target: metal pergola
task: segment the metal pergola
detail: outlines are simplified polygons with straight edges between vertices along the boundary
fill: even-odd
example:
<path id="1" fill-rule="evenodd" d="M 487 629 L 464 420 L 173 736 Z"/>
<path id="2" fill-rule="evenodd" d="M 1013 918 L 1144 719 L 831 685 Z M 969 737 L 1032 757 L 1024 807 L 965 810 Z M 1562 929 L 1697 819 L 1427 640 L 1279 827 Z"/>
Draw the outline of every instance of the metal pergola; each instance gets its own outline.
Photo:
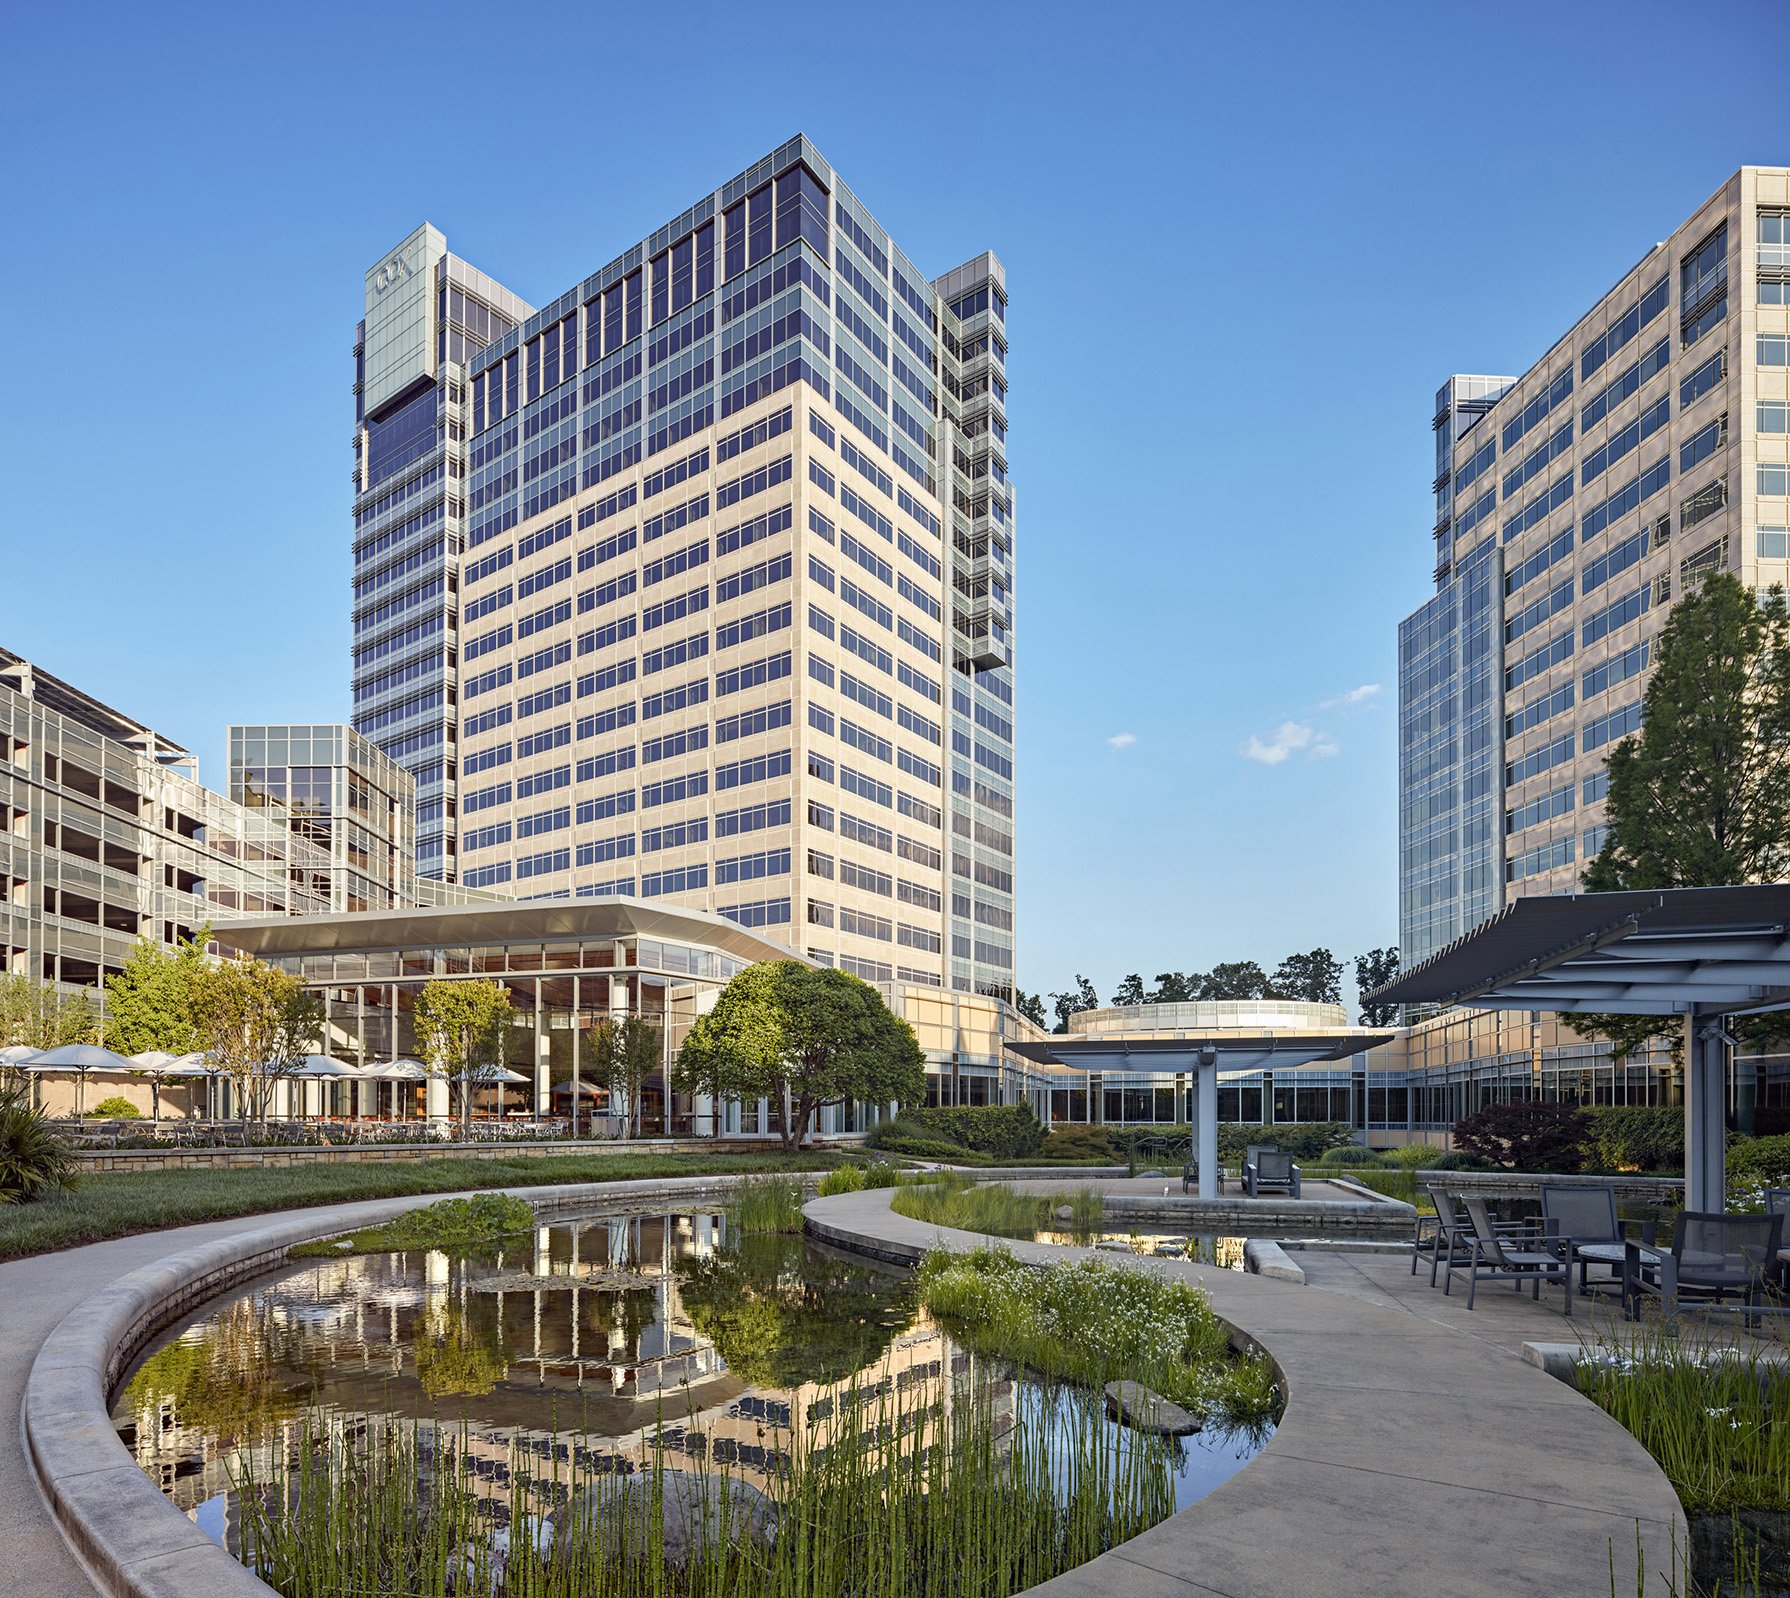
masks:
<path id="1" fill-rule="evenodd" d="M 1790 884 L 1527 897 L 1417 967 L 1365 997 L 1370 1002 L 1575 1013 L 1681 1016 L 1685 1029 L 1686 1203 L 1689 1210 L 1720 1211 L 1725 1203 L 1726 1086 L 1732 1039 L 1729 1019 L 1790 1008 Z"/>
<path id="2" fill-rule="evenodd" d="M 1092 1075 L 1110 1072 L 1174 1073 L 1197 1074 L 1195 1132 L 1201 1198 L 1214 1198 L 1218 1195 L 1217 1094 L 1219 1070 L 1244 1072 L 1346 1059 L 1391 1040 L 1392 1033 L 1351 1030 L 1332 1032 L 1213 1032 L 1203 1035 L 1179 1035 L 1171 1038 L 1065 1035 L 1034 1042 L 1008 1042 L 1009 1050 L 1036 1063 L 1064 1067 Z"/>

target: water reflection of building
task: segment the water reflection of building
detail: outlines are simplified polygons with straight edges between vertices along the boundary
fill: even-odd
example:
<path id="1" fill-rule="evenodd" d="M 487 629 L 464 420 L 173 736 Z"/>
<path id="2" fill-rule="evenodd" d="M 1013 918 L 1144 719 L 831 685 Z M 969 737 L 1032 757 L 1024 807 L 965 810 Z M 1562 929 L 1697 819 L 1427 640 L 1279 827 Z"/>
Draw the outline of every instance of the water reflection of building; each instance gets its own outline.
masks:
<path id="1" fill-rule="evenodd" d="M 677 1264 L 713 1256 L 725 1240 L 722 1216 L 699 1214 L 605 1217 L 540 1229 L 520 1252 L 475 1264 L 432 1251 L 316 1261 L 234 1295 L 143 1363 L 115 1406 L 114 1417 L 132 1454 L 175 1503 L 215 1536 L 235 1534 L 234 1488 L 244 1472 L 265 1481 L 302 1443 L 308 1416 L 359 1437 L 399 1416 L 421 1421 L 423 1450 L 450 1456 L 495 1523 L 507 1523 L 516 1491 L 528 1490 L 535 1509 L 550 1508 L 574 1475 L 649 1470 L 657 1448 L 671 1467 L 716 1469 L 764 1486 L 811 1425 L 836 1438 L 856 1415 L 873 1446 L 897 1445 L 938 1408 L 952 1376 L 977 1382 L 1002 1432 L 1012 1426 L 1014 1386 L 1001 1370 L 981 1369 L 922 1315 L 860 1367 L 833 1379 L 748 1386 L 682 1304 Z M 428 1377 L 445 1350 L 452 1361 L 446 1385 L 430 1391 Z"/>

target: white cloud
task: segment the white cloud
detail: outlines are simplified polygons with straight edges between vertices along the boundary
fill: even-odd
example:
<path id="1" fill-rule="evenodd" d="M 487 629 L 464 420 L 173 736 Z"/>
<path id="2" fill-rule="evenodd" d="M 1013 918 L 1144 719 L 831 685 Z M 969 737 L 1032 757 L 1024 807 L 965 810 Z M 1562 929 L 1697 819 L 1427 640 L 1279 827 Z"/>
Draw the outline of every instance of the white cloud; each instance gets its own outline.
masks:
<path id="1" fill-rule="evenodd" d="M 1305 723 L 1285 721 L 1265 736 L 1253 734 L 1239 749 L 1240 756 L 1270 766 L 1276 766 L 1288 760 L 1293 754 L 1303 752 L 1307 759 L 1329 758 L 1340 754 L 1340 744 L 1333 735 Z"/>
<path id="2" fill-rule="evenodd" d="M 1320 702 L 1319 709 L 1328 709 L 1358 706 L 1376 699 L 1382 691 L 1382 685 L 1377 682 L 1358 686 L 1338 696 Z"/>
<path id="3" fill-rule="evenodd" d="M 1242 745 L 1239 752 L 1243 757 L 1270 766 L 1281 764 L 1295 752 L 1310 747 L 1314 737 L 1314 729 L 1309 725 L 1286 720 L 1265 737 L 1253 735 Z"/>
<path id="4" fill-rule="evenodd" d="M 1135 744 L 1137 740 L 1134 734 L 1127 732 L 1123 732 L 1108 738 L 1109 747 L 1115 750 L 1122 750 Z"/>

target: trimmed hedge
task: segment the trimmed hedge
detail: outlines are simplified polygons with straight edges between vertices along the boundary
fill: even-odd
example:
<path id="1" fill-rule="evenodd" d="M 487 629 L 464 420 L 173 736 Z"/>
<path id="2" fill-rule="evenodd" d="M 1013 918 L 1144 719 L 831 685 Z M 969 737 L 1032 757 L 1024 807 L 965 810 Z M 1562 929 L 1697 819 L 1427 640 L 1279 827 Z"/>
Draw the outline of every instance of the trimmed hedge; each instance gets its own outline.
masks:
<path id="1" fill-rule="evenodd" d="M 921 1138 L 953 1144 L 981 1154 L 1004 1159 L 1022 1158 L 1040 1153 L 1045 1143 L 1045 1130 L 1028 1104 L 1003 1106 L 908 1108 L 893 1122 L 892 1133 L 905 1139 Z M 869 1139 L 873 1147 L 887 1146 L 875 1136 L 879 1126 Z"/>
<path id="2" fill-rule="evenodd" d="M 1766 1137 L 1744 1138 L 1731 1143 L 1725 1155 L 1729 1183 L 1740 1186 L 1775 1187 L 1790 1186 L 1790 1133 Z"/>
<path id="3" fill-rule="evenodd" d="M 1684 1110 L 1663 1106 L 1615 1106 L 1590 1109 L 1591 1128 L 1585 1144 L 1591 1165 L 1610 1170 L 1653 1171 L 1682 1170 L 1684 1162 Z"/>

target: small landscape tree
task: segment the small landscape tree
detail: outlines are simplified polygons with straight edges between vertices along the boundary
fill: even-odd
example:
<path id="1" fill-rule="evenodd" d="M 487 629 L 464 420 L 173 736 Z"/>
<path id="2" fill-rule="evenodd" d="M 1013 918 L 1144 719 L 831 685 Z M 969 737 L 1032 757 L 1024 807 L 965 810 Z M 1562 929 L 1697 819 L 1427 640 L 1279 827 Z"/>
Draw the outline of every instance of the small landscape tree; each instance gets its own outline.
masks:
<path id="1" fill-rule="evenodd" d="M 1454 1146 L 1463 1153 L 1499 1168 L 1530 1172 L 1569 1173 L 1580 1169 L 1592 1127 L 1590 1115 L 1574 1104 L 1561 1101 L 1531 1100 L 1491 1105 L 1457 1122 L 1453 1130 Z"/>
<path id="2" fill-rule="evenodd" d="M 0 976 L 0 1047 L 21 1046 L 42 1051 L 73 1043 L 92 1041 L 96 1030 L 95 1010 L 87 989 L 70 995 L 21 971 Z"/>
<path id="3" fill-rule="evenodd" d="M 205 947 L 211 935 L 209 926 L 172 948 L 145 937 L 137 941 L 120 972 L 106 978 L 105 1046 L 127 1056 L 154 1050 L 180 1055 L 198 1050 L 201 1038 L 194 1008 L 198 982 L 207 965 Z"/>
<path id="4" fill-rule="evenodd" d="M 812 969 L 794 960 L 753 965 L 732 979 L 709 1014 L 698 1019 L 682 1046 L 671 1074 L 674 1088 L 739 1099 L 769 1098 L 782 1104 L 784 1148 L 793 1152 L 805 1141 L 811 1119 L 820 1108 L 853 1099 L 877 1103 L 912 1103 L 924 1095 L 924 1057 L 911 1026 L 893 1015 L 872 986 L 849 974 L 833 968 Z"/>
<path id="5" fill-rule="evenodd" d="M 622 1094 L 626 1107 L 626 1131 L 637 1137 L 641 1132 L 643 1088 L 647 1080 L 664 1069 L 664 1047 L 662 1030 L 644 1017 L 630 1016 L 601 1022 L 590 1036 L 589 1063 L 581 1066 L 596 1084 Z"/>
<path id="6" fill-rule="evenodd" d="M 447 1079 L 462 1137 L 468 1129 L 473 1087 L 496 1079 L 503 1068 L 504 1037 L 512 1012 L 506 988 L 492 979 L 438 980 L 425 983 L 417 998 L 413 1017 L 417 1049 L 432 1074 Z"/>
<path id="7" fill-rule="evenodd" d="M 306 992 L 295 975 L 246 956 L 216 962 L 201 968 L 193 985 L 193 1016 L 199 1043 L 211 1055 L 214 1066 L 234 1083 L 246 1118 L 266 1125 L 274 1082 L 291 1074 L 321 1038 L 323 1009 L 316 997 Z"/>

